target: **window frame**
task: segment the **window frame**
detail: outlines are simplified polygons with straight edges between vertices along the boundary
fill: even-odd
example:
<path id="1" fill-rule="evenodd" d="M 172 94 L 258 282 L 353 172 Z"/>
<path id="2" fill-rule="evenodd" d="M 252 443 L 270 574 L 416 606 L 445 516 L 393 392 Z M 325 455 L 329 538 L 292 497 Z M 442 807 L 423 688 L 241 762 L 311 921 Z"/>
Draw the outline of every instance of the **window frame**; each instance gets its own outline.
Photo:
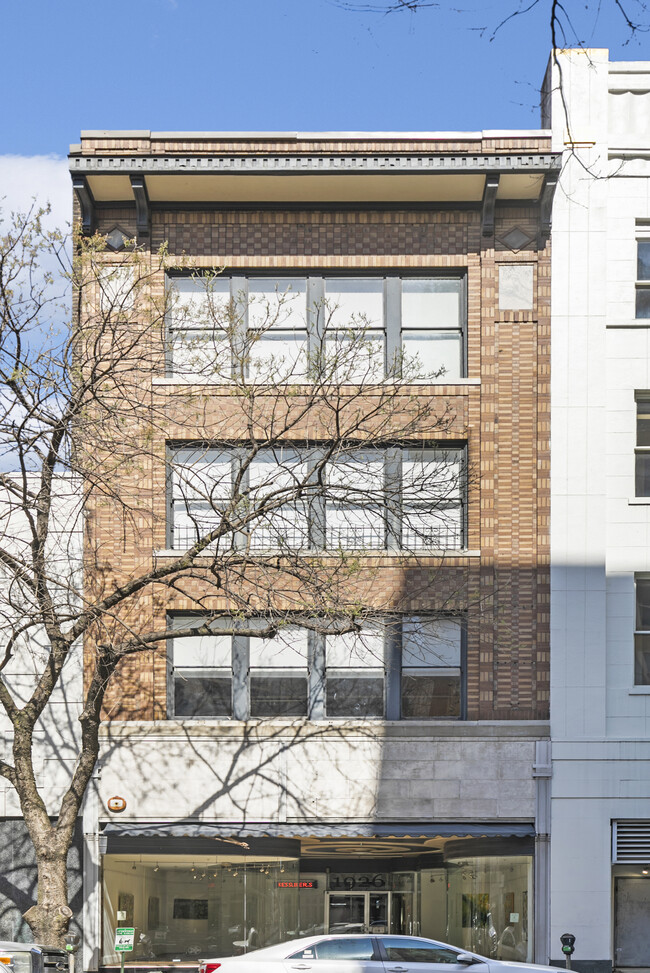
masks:
<path id="1" fill-rule="evenodd" d="M 404 332 L 435 333 L 458 333 L 460 338 L 459 379 L 442 376 L 433 380 L 423 379 L 415 380 L 415 384 L 451 384 L 467 378 L 467 358 L 468 290 L 466 268 L 413 268 L 393 269 L 355 268 L 328 269 L 327 273 L 287 268 L 272 270 L 252 268 L 240 271 L 223 279 L 230 280 L 230 298 L 240 310 L 240 337 L 235 339 L 243 342 L 251 329 L 249 325 L 249 280 L 283 280 L 298 279 L 306 281 L 306 300 L 305 317 L 308 354 L 313 354 L 324 333 L 321 308 L 326 298 L 328 280 L 378 280 L 382 282 L 383 298 L 383 321 L 381 326 L 369 324 L 368 335 L 382 332 L 384 348 L 384 377 L 401 377 L 399 364 L 402 350 Z M 459 282 L 458 328 L 402 326 L 402 281 L 435 279 Z M 165 325 L 165 364 L 167 377 L 175 377 L 173 358 L 172 339 L 174 332 L 172 315 L 168 313 Z M 186 279 L 191 275 L 178 271 L 168 271 L 166 275 L 166 289 L 171 291 L 175 279 Z M 338 333 L 345 331 L 344 327 L 332 329 Z M 291 384 L 301 384 L 297 379 Z M 231 360 L 231 372 L 235 365 Z"/>
<path id="2" fill-rule="evenodd" d="M 636 230 L 636 259 L 635 282 L 635 319 L 637 320 L 650 322 L 650 303 L 646 309 L 646 313 L 639 313 L 639 297 L 642 293 L 646 299 L 650 302 L 650 269 L 648 270 L 648 277 L 641 277 L 639 273 L 641 260 L 640 251 L 640 246 L 643 245 L 650 250 L 650 224 L 637 223 Z"/>
<path id="3" fill-rule="evenodd" d="M 383 625 L 383 714 L 374 716 L 328 715 L 326 701 L 327 679 L 326 635 L 307 630 L 307 711 L 304 717 L 280 715 L 252 716 L 251 709 L 250 678 L 251 674 L 249 636 L 230 634 L 231 646 L 231 716 L 215 716 L 203 714 L 177 716 L 175 712 L 175 693 L 174 638 L 168 638 L 166 649 L 167 681 L 167 718 L 181 720 L 219 720 L 232 721 L 298 719 L 313 721 L 325 720 L 336 723 L 353 720 L 376 723 L 383 722 L 425 723 L 460 722 L 467 720 L 467 618 L 463 615 L 438 614 L 423 612 L 409 615 L 387 614 L 376 620 Z M 405 619 L 418 617 L 424 621 L 452 619 L 458 623 L 460 631 L 460 703 L 458 716 L 426 717 L 405 717 L 402 713 L 402 676 L 403 670 L 402 661 L 402 625 Z M 167 626 L 170 631 L 194 619 L 199 621 L 204 617 L 201 613 L 180 611 L 167 613 Z M 245 623 L 252 628 L 255 624 L 255 618 Z M 350 669 L 351 676 L 356 670 L 352 665 Z M 218 625 L 215 621 L 215 634 L 218 634 Z M 228 617 L 224 616 L 224 628 Z M 260 625 L 266 620 L 260 617 Z"/>
<path id="4" fill-rule="evenodd" d="M 642 473 L 642 465 L 640 461 L 640 457 L 647 457 L 650 461 L 650 444 L 646 445 L 639 443 L 639 422 L 642 414 L 639 407 L 642 402 L 648 407 L 648 428 L 650 432 L 650 391 L 644 390 L 635 390 L 635 446 L 634 450 L 635 460 L 634 493 L 635 497 L 644 498 L 650 498 L 650 485 L 647 492 L 640 492 L 640 484 L 643 480 Z"/>
<path id="5" fill-rule="evenodd" d="M 403 443 L 399 445 L 374 446 L 366 450 L 360 442 L 358 452 L 380 453 L 383 459 L 383 482 L 384 496 L 377 499 L 376 508 L 382 513 L 383 527 L 383 545 L 357 548 L 353 546 L 337 547 L 328 545 L 328 508 L 354 511 L 356 506 L 351 499 L 339 502 L 317 492 L 296 502 L 296 506 L 306 505 L 306 545 L 286 546 L 303 554 L 326 553 L 339 550 L 408 555 L 411 550 L 419 554 L 431 551 L 438 555 L 443 551 L 462 551 L 467 549 L 468 475 L 468 442 L 454 440 L 449 442 Z M 460 466 L 458 496 L 447 500 L 448 509 L 458 509 L 458 544 L 450 547 L 403 546 L 403 535 L 409 527 L 403 501 L 404 474 L 403 461 L 418 453 L 457 453 Z M 165 537 L 168 550 L 187 550 L 174 546 L 176 531 L 175 516 L 177 499 L 174 494 L 176 464 L 173 457 L 182 450 L 187 449 L 231 453 L 231 477 L 233 483 L 247 446 L 232 447 L 215 443 L 171 440 L 166 443 L 166 498 L 167 520 Z M 285 448 L 300 454 L 301 449 L 307 451 L 306 465 L 316 460 L 321 450 L 327 447 L 327 443 L 288 442 L 260 450 L 260 453 Z M 244 546 L 253 534 L 232 532 L 231 547 L 236 549 Z M 284 546 L 280 544 L 276 547 L 252 547 L 251 554 L 280 550 Z M 387 508 L 386 493 L 394 490 L 395 501 Z M 249 470 L 245 470 L 241 489 L 248 489 Z M 351 462 L 354 454 L 351 449 L 344 457 Z M 264 529 L 261 519 L 255 526 Z M 219 541 L 226 545 L 228 535 Z M 417 509 L 412 502 L 407 509 Z M 443 506 L 436 506 L 434 510 L 441 510 Z"/>
<path id="6" fill-rule="evenodd" d="M 636 572 L 634 576 L 635 608 L 634 631 L 634 652 L 633 675 L 633 685 L 636 687 L 650 687 L 650 670 L 648 673 L 647 681 L 639 681 L 638 678 L 640 668 L 638 660 L 639 651 L 638 647 L 638 640 L 646 637 L 650 640 L 650 627 L 646 628 L 639 627 L 639 611 L 640 607 L 639 596 L 640 591 L 639 584 L 647 585 L 650 592 L 650 573 L 646 572 Z"/>

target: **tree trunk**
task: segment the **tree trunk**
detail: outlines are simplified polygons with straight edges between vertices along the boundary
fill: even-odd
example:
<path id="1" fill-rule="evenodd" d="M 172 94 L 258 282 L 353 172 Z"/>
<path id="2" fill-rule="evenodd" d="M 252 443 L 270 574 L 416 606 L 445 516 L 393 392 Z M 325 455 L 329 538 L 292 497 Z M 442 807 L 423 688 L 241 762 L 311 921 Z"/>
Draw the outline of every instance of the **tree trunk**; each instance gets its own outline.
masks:
<path id="1" fill-rule="evenodd" d="M 67 850 L 52 852 L 46 856 L 37 856 L 38 872 L 38 899 L 36 904 L 28 909 L 23 915 L 32 932 L 35 943 L 42 945 L 65 947 L 64 937 L 67 931 L 72 912 L 68 905 Z"/>

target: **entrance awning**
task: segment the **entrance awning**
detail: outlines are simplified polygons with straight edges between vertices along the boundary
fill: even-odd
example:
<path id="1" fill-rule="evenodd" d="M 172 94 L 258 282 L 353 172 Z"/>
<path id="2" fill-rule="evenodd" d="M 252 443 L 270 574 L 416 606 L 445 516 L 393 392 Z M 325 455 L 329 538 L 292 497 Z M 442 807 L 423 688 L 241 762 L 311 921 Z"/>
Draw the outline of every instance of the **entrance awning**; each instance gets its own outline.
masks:
<path id="1" fill-rule="evenodd" d="M 434 822 L 392 823 L 301 823 L 296 824 L 275 822 L 241 823 L 229 822 L 212 823 L 189 821 L 187 822 L 109 823 L 104 826 L 101 834 L 109 838 L 157 838 L 228 839 L 265 838 L 405 838 L 416 839 L 442 837 L 508 837 L 529 838 L 535 836 L 534 824 L 517 822 L 480 823 L 454 822 L 438 823 Z"/>

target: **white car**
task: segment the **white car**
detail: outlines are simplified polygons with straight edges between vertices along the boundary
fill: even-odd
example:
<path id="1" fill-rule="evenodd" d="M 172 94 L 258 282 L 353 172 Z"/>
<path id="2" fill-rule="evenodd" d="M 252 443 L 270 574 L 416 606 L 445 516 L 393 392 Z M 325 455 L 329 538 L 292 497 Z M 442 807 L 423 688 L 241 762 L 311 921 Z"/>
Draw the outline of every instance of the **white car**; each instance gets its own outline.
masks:
<path id="1" fill-rule="evenodd" d="M 425 938 L 394 935 L 341 935 L 332 934 L 302 938 L 253 951 L 241 956 L 200 960 L 199 973 L 308 973 L 413 973 L 454 973 L 471 969 L 472 973 L 514 973 L 533 970 L 557 973 L 555 968 L 517 962 L 494 960 Z"/>

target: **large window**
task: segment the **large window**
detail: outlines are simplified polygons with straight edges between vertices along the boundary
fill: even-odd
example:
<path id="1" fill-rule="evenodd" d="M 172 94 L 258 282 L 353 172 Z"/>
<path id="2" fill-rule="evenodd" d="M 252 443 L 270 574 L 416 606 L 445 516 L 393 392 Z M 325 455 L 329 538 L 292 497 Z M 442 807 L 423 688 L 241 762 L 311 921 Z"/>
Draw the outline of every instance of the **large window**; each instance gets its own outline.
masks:
<path id="1" fill-rule="evenodd" d="M 636 294 L 636 318 L 650 318 L 650 229 L 646 229 L 637 240 L 637 271 Z"/>
<path id="2" fill-rule="evenodd" d="M 639 575 L 635 578 L 636 600 L 635 647 L 635 685 L 650 685 L 650 576 Z"/>
<path id="3" fill-rule="evenodd" d="M 255 381 L 272 383 L 305 382 L 310 369 L 321 368 L 337 383 L 373 382 L 388 374 L 400 374 L 415 381 L 453 381 L 465 375 L 465 281 L 463 276 L 389 276 L 383 277 L 327 276 L 255 276 L 227 277 L 211 275 L 167 278 L 172 297 L 168 321 L 168 366 L 171 374 L 228 382 L 235 375 Z"/>
<path id="4" fill-rule="evenodd" d="M 176 717 L 219 718 L 308 717 L 314 719 L 458 719 L 464 715 L 464 639 L 462 622 L 457 618 L 424 616 L 386 617 L 364 625 L 360 631 L 341 634 L 325 634 L 283 623 L 274 637 L 264 637 L 265 620 L 240 621 L 221 619 L 211 623 L 212 634 L 191 634 L 205 622 L 198 616 L 174 615 L 169 626 L 184 635 L 169 639 L 169 714 Z M 246 635 L 224 631 L 228 625 L 246 629 Z"/>
<path id="5" fill-rule="evenodd" d="M 211 550 L 240 546 L 254 551 L 275 550 L 457 550 L 463 548 L 466 475 L 465 447 L 396 447 L 368 450 L 342 448 L 328 457 L 325 444 L 311 447 L 281 446 L 254 451 L 243 444 L 240 450 L 208 445 L 193 444 L 172 446 L 169 457 L 170 481 L 168 545 L 181 550 L 212 534 Z"/>

